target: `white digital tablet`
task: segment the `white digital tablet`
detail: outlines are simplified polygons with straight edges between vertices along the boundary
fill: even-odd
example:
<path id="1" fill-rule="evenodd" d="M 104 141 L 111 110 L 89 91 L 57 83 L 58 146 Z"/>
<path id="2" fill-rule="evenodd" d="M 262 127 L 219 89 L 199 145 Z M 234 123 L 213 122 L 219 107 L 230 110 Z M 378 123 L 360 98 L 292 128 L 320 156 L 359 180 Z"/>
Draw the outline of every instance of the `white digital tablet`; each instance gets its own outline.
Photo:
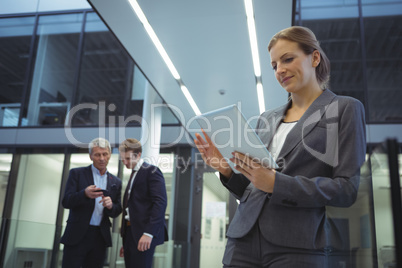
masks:
<path id="1" fill-rule="evenodd" d="M 267 148 L 262 142 L 254 130 L 250 126 L 244 116 L 238 108 L 237 105 L 232 105 L 200 115 L 195 118 L 197 122 L 210 138 L 220 152 L 227 161 L 235 173 L 240 173 L 234 168 L 234 164 L 228 159 L 232 158 L 232 152 L 237 151 L 246 154 L 260 162 L 263 166 L 271 168 L 276 168 L 278 167 Z"/>

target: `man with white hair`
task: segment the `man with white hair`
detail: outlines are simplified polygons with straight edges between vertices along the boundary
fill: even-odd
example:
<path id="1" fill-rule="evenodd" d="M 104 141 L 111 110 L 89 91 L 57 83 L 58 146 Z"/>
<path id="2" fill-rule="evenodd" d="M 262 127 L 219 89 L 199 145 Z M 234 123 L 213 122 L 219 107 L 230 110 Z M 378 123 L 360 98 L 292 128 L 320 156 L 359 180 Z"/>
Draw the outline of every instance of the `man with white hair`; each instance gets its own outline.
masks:
<path id="1" fill-rule="evenodd" d="M 66 228 L 61 240 L 64 246 L 62 267 L 67 268 L 99 268 L 103 267 L 106 254 L 106 248 L 112 246 L 111 235 L 111 222 L 109 217 L 114 218 L 118 216 L 122 211 L 121 200 L 121 191 L 122 185 L 121 180 L 107 171 L 107 167 L 111 154 L 111 148 L 110 144 L 106 139 L 100 138 L 96 138 L 89 143 L 89 156 L 93 163 L 89 166 L 71 169 L 69 175 L 66 185 L 65 192 L 62 202 L 63 207 L 70 210 Z"/>

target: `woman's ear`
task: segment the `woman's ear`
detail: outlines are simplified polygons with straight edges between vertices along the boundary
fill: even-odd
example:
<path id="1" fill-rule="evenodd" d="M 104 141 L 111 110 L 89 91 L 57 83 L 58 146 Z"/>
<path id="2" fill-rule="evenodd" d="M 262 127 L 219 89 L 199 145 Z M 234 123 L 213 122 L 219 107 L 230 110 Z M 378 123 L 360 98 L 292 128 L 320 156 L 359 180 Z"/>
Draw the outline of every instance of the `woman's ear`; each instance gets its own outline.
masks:
<path id="1" fill-rule="evenodd" d="M 312 65 L 313 67 L 317 67 L 319 65 L 321 58 L 320 52 L 318 50 L 314 50 L 316 51 L 313 51 L 312 56 Z"/>

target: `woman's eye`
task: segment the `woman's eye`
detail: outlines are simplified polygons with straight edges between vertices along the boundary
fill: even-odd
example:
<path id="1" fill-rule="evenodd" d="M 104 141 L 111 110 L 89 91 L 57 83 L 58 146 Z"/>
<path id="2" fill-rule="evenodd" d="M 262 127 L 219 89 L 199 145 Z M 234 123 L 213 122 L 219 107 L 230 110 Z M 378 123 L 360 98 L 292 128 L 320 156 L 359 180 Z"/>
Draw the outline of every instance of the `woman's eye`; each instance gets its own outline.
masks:
<path id="1" fill-rule="evenodd" d="M 285 63 L 289 63 L 293 61 L 293 58 L 288 58 L 284 60 Z"/>
<path id="2" fill-rule="evenodd" d="M 277 66 L 272 66 L 272 68 L 275 72 L 277 68 Z"/>

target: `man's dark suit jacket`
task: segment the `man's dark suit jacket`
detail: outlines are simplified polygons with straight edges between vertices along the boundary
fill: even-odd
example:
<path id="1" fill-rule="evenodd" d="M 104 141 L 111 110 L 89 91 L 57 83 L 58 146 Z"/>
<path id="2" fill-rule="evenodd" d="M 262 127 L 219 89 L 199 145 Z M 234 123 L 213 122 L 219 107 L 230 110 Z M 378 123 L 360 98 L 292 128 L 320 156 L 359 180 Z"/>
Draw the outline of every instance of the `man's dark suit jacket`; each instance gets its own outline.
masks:
<path id="1" fill-rule="evenodd" d="M 62 204 L 64 208 L 70 209 L 69 218 L 68 216 L 67 225 L 64 234 L 61 239 L 61 243 L 68 245 L 76 245 L 82 240 L 88 229 L 95 204 L 95 199 L 88 198 L 85 194 L 85 188 L 90 185 L 94 185 L 94 180 L 91 167 L 91 166 L 71 169 L 69 175 Z M 112 246 L 111 235 L 111 222 L 109 217 L 115 218 L 122 212 L 121 199 L 121 192 L 122 184 L 119 178 L 107 172 L 107 189 L 113 202 L 113 208 L 110 210 L 104 207 L 103 216 L 100 226 L 101 231 L 107 247 Z"/>
<path id="2" fill-rule="evenodd" d="M 146 233 L 153 235 L 152 246 L 163 244 L 168 238 L 167 230 L 165 220 L 165 213 L 167 205 L 167 198 L 165 182 L 163 175 L 159 168 L 148 163 L 144 162 L 137 172 L 132 187 L 128 203 L 131 233 L 134 240 L 137 244 L 142 235 Z M 127 225 L 123 215 L 122 220 L 122 225 L 121 232 L 123 239 L 125 239 L 124 228 Z M 126 200 L 127 190 L 126 189 L 123 200 Z"/>
<path id="3" fill-rule="evenodd" d="M 279 166 L 276 173 L 273 194 L 268 194 L 254 187 L 245 176 L 236 174 L 228 181 L 221 177 L 222 183 L 241 201 L 227 232 L 228 237 L 235 238 L 244 237 L 257 222 L 264 238 L 274 244 L 286 247 L 309 249 L 322 249 L 333 245 L 331 228 L 326 215 L 326 206 L 345 207 L 351 206 L 355 202 L 359 185 L 359 170 L 365 160 L 366 148 L 366 135 L 364 109 L 362 104 L 354 98 L 336 95 L 329 90 L 325 90 L 311 105 L 286 137 L 284 144 L 278 156 L 277 162 Z M 290 105 L 286 105 L 262 114 L 256 128 L 262 142 L 268 147 L 271 142 L 280 123 Z"/>

